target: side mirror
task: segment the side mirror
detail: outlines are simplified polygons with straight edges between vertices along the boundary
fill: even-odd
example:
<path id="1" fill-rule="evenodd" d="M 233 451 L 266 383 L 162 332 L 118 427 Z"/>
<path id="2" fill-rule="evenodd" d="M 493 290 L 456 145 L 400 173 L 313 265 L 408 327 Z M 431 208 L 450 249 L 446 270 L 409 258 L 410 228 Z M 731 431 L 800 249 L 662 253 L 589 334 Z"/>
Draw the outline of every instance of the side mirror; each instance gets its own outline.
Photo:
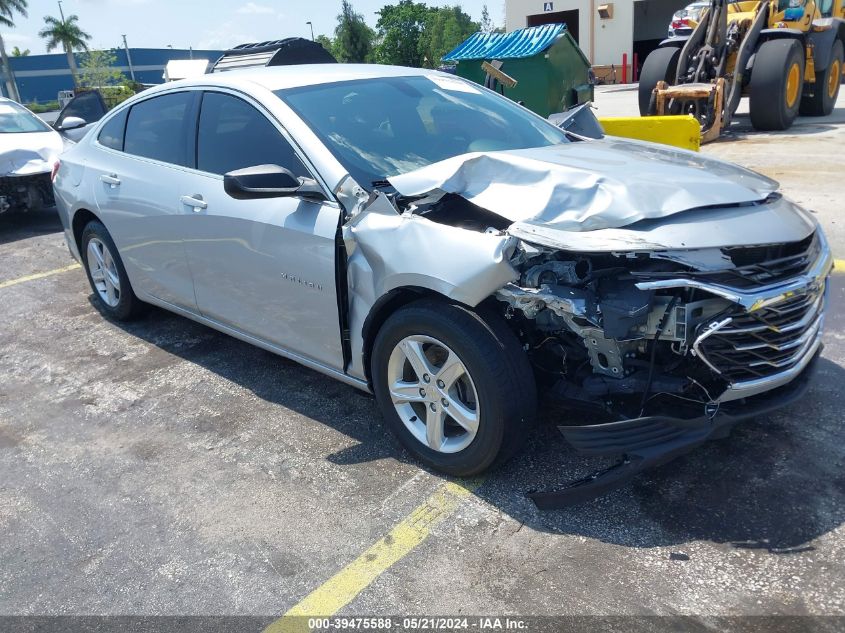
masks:
<path id="1" fill-rule="evenodd" d="M 79 117 L 69 116 L 64 118 L 60 124 L 55 128 L 59 131 L 67 131 L 81 128 L 86 126 L 87 122 L 83 119 Z"/>
<path id="2" fill-rule="evenodd" d="M 255 199 L 296 196 L 325 199 L 321 189 L 313 179 L 298 178 L 287 169 L 277 165 L 266 164 L 235 170 L 224 175 L 224 189 L 228 195 L 236 199 Z"/>

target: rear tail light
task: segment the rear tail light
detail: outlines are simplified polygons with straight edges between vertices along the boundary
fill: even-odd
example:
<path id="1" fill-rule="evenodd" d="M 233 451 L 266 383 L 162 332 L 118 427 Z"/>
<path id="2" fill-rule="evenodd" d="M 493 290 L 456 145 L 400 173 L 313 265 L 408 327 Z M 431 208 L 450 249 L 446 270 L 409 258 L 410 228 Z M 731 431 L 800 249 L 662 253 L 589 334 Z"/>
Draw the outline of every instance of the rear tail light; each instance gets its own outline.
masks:
<path id="1" fill-rule="evenodd" d="M 51 182 L 55 182 L 61 163 L 61 161 L 57 159 L 52 168 L 51 175 Z"/>
<path id="2" fill-rule="evenodd" d="M 676 29 L 690 26 L 690 20 L 687 18 L 677 19 L 672 21 L 672 28 Z"/>

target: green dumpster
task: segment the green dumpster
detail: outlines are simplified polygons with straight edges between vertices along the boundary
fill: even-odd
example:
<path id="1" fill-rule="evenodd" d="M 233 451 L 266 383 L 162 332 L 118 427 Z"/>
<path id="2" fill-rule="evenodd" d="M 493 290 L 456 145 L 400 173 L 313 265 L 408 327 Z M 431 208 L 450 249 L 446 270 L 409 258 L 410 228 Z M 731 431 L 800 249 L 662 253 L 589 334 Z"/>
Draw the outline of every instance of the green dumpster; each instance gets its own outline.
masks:
<path id="1" fill-rule="evenodd" d="M 593 100 L 593 87 L 591 65 L 563 24 L 549 24 L 521 29 L 508 33 L 475 33 L 442 58 L 445 63 L 456 63 L 456 75 L 492 88 L 544 117 L 563 111 L 575 105 Z M 499 66 L 499 70 L 517 81 L 515 86 L 507 87 L 490 76 L 481 66 L 485 61 Z"/>

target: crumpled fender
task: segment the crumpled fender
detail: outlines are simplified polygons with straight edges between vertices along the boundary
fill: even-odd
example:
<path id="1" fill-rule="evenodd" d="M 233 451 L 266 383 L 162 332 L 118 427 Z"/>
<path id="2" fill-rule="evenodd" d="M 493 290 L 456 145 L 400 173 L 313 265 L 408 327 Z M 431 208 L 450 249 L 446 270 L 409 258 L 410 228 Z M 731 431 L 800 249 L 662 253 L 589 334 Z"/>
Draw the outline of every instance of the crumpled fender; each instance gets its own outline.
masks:
<path id="1" fill-rule="evenodd" d="M 519 240 L 512 237 L 474 231 L 436 223 L 411 213 L 400 214 L 383 194 L 378 194 L 375 202 L 348 224 L 348 234 L 354 241 L 350 261 L 357 255 L 363 257 L 371 269 L 375 296 L 380 296 L 396 288 L 410 286 L 426 288 L 470 306 L 475 306 L 503 285 L 516 279 L 518 275 L 508 261 Z"/>
<path id="2" fill-rule="evenodd" d="M 508 261 L 519 241 L 514 237 L 473 231 L 440 224 L 410 213 L 400 214 L 387 197 L 379 191 L 341 228 L 347 254 L 347 284 L 349 296 L 349 322 L 352 350 L 352 365 L 348 370 L 351 375 L 363 378 L 363 327 L 367 317 L 379 298 L 398 288 L 411 287 L 428 289 L 473 308 L 504 285 L 518 278 L 518 274 Z"/>

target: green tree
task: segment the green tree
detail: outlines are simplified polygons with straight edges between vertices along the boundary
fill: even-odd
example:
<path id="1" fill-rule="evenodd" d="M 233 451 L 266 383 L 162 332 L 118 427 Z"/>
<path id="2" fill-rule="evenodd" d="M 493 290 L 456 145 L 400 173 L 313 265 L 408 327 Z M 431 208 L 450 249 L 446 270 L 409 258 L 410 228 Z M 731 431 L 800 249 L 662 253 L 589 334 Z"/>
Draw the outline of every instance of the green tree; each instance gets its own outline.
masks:
<path id="1" fill-rule="evenodd" d="M 494 26 L 492 21 L 489 15 L 489 11 L 487 5 L 483 4 L 480 25 L 480 31 L 484 33 L 490 33 L 494 32 Z"/>
<path id="2" fill-rule="evenodd" d="M 430 12 L 427 17 L 424 29 L 420 36 L 419 45 L 423 63 L 426 67 L 435 68 L 439 66 L 444 55 L 452 50 L 471 35 L 479 31 L 479 24 L 473 21 L 470 16 L 462 11 L 458 5 L 451 7 L 443 7 Z"/>
<path id="3" fill-rule="evenodd" d="M 378 13 L 380 17 L 376 25 L 380 39 L 376 52 L 376 59 L 381 63 L 413 67 L 422 67 L 424 55 L 420 44 L 420 40 L 430 15 L 439 11 L 422 3 L 417 3 L 412 0 L 401 0 L 397 5 L 385 5 Z"/>
<path id="4" fill-rule="evenodd" d="M 360 63 L 369 61 L 372 55 L 375 33 L 366 23 L 362 14 L 356 13 L 349 0 L 342 0 L 341 12 L 338 16 L 338 23 L 335 29 L 335 36 L 331 52 L 341 62 Z"/>
<path id="5" fill-rule="evenodd" d="M 45 26 L 39 33 L 40 37 L 46 40 L 46 50 L 50 52 L 60 47 L 65 51 L 75 86 L 78 86 L 77 65 L 73 54 L 75 50 L 88 51 L 87 41 L 92 37 L 78 26 L 78 15 L 70 15 L 63 20 L 48 16 L 44 17 Z"/>
<path id="6" fill-rule="evenodd" d="M 334 55 L 335 55 L 334 46 L 334 41 L 328 36 L 321 34 L 316 37 L 315 41 L 323 46 L 325 50 Z"/>
<path id="7" fill-rule="evenodd" d="M 27 10 L 28 4 L 27 0 L 0 0 L 0 26 L 11 28 L 15 27 L 14 20 L 15 14 L 19 14 L 23 17 L 27 17 Z M 20 96 L 15 83 L 12 77 L 11 69 L 2 36 L 0 36 L 0 61 L 2 61 L 2 67 L 6 80 L 9 95 L 15 100 L 20 102 Z"/>
<path id="8" fill-rule="evenodd" d="M 79 86 L 85 88 L 100 88 L 121 85 L 125 79 L 124 75 L 116 68 L 117 56 L 114 50 L 91 50 L 82 57 L 78 78 Z"/>
<path id="9" fill-rule="evenodd" d="M 12 52 L 12 57 L 24 57 L 30 55 L 30 49 L 21 50 L 18 46 L 14 46 Z"/>

